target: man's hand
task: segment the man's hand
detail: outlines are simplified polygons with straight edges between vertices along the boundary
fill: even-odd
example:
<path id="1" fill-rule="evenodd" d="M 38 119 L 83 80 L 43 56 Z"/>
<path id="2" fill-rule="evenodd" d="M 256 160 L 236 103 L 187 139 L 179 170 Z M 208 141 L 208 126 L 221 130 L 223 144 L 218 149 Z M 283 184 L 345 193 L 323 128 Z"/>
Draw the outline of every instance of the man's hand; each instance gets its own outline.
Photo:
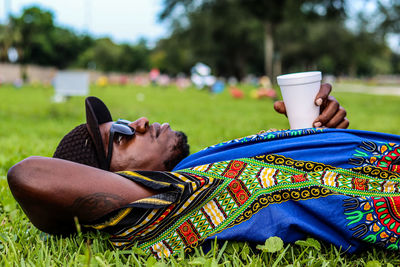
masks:
<path id="1" fill-rule="evenodd" d="M 346 117 L 346 111 L 333 96 L 329 96 L 329 95 L 333 87 L 329 84 L 322 84 L 318 93 L 315 99 L 315 104 L 320 107 L 320 114 L 317 118 L 313 123 L 313 127 L 320 127 L 337 128 L 346 129 L 349 125 L 349 121 Z M 274 104 L 274 109 L 279 113 L 286 115 L 286 109 L 283 101 L 276 101 Z"/>

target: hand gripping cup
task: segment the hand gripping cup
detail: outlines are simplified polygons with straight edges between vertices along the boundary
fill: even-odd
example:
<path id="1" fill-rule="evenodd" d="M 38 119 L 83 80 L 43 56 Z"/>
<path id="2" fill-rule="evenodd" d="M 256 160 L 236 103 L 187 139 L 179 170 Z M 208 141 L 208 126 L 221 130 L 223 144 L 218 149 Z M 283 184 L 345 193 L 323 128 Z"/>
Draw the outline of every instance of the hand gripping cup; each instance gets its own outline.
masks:
<path id="1" fill-rule="evenodd" d="M 315 105 L 315 98 L 320 88 L 322 76 L 320 71 L 312 71 L 310 72 L 304 72 L 282 75 L 277 77 L 277 82 L 280 87 L 291 129 L 311 128 L 314 121 L 318 116 L 320 111 L 320 107 Z"/>

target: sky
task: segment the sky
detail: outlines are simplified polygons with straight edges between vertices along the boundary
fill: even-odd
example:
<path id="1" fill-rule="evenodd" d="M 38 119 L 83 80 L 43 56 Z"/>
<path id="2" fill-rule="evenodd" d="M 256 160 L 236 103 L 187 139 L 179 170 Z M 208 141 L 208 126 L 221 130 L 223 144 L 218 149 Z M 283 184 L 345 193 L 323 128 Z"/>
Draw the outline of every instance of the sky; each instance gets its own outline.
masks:
<path id="1" fill-rule="evenodd" d="M 101 37 L 106 36 L 111 37 L 114 41 L 119 43 L 124 42 L 135 43 L 142 37 L 148 39 L 151 43 L 162 37 L 167 35 L 167 26 L 157 22 L 157 16 L 162 7 L 162 0 L 37 0 L 33 1 L 25 0 L 0 0 L 0 23 L 5 23 L 7 11 L 14 15 L 20 15 L 24 7 L 35 5 L 53 11 L 55 21 L 56 25 L 66 27 L 74 30 L 78 33 L 88 32 L 96 37 Z"/>

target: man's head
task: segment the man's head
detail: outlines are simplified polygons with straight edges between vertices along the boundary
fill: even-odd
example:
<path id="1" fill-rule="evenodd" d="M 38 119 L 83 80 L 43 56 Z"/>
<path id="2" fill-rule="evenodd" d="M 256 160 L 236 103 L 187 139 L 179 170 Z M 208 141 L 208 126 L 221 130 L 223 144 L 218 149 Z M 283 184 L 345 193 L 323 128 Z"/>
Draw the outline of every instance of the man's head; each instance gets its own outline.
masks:
<path id="1" fill-rule="evenodd" d="M 132 122 L 123 121 L 122 125 L 114 125 L 111 115 L 104 103 L 99 99 L 95 97 L 88 97 L 85 102 L 87 123 L 78 126 L 65 136 L 58 145 L 53 157 L 64 159 L 111 171 L 134 170 L 165 170 L 170 171 L 181 160 L 189 155 L 189 146 L 187 143 L 187 138 L 184 133 L 173 131 L 166 122 L 162 126 L 158 123 L 149 124 L 148 118 L 141 118 Z M 110 130 L 112 127 L 113 133 L 110 140 Z M 112 155 L 109 162 L 107 160 L 107 155 Z M 111 154 L 107 151 L 111 149 Z M 118 120 L 117 124 L 121 124 Z"/>

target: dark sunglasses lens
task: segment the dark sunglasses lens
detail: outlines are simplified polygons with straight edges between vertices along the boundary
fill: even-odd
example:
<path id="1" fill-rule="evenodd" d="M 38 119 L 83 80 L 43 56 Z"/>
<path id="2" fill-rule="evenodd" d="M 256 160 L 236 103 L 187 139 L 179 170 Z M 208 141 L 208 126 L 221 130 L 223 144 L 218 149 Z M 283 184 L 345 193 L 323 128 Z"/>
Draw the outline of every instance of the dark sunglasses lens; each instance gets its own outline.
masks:
<path id="1" fill-rule="evenodd" d="M 135 132 L 136 131 L 132 128 L 126 125 L 122 124 L 113 124 L 112 127 L 112 131 L 122 134 L 127 135 L 133 135 Z"/>

